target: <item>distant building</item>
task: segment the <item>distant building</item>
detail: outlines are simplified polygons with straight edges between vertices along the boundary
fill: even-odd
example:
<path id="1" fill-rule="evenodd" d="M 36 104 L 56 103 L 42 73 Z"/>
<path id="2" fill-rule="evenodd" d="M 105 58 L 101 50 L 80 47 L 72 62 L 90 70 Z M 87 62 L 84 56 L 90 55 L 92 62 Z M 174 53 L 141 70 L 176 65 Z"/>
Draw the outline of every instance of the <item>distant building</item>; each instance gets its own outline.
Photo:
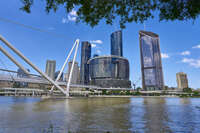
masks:
<path id="1" fill-rule="evenodd" d="M 178 89 L 188 88 L 188 83 L 187 74 L 182 72 L 180 72 L 176 74 L 177 85 Z"/>
<path id="2" fill-rule="evenodd" d="M 140 44 L 141 63 L 142 79 L 142 85 L 144 90 L 162 90 L 164 87 L 164 83 L 162 67 L 161 54 L 160 49 L 159 36 L 156 34 L 152 32 L 142 31 L 139 32 Z"/>
<path id="3" fill-rule="evenodd" d="M 50 78 L 54 80 L 55 78 L 55 73 L 56 65 L 56 61 L 54 60 L 47 60 L 46 63 L 46 68 L 45 72 Z"/>
<path id="4" fill-rule="evenodd" d="M 55 72 L 54 76 L 55 74 L 55 78 L 53 79 L 57 79 L 58 75 L 59 75 L 60 71 L 56 71 L 58 72 Z M 63 81 L 63 74 L 62 72 L 60 79 L 57 81 Z"/>
<path id="5" fill-rule="evenodd" d="M 78 62 L 76 62 L 75 61 L 74 66 L 71 79 L 71 84 L 80 84 L 80 69 L 78 65 Z M 70 73 L 72 66 L 72 62 L 71 60 L 68 64 L 68 69 L 66 79 L 68 82 Z"/>
<path id="6" fill-rule="evenodd" d="M 126 58 L 122 57 L 123 55 L 122 35 L 122 31 L 116 31 L 111 34 L 111 55 L 103 56 L 95 56 L 88 61 L 89 66 L 90 80 L 90 85 L 95 85 L 104 88 L 131 88 L 131 82 L 129 79 L 129 62 Z"/>
<path id="7" fill-rule="evenodd" d="M 131 88 L 131 83 L 129 79 L 129 63 L 127 59 L 123 57 L 119 56 L 111 55 L 107 55 L 109 56 L 99 56 L 92 58 L 88 61 L 89 66 L 90 78 L 90 84 L 93 85 L 99 86 L 103 88 L 112 88 L 110 87 L 119 88 Z"/>
<path id="8" fill-rule="evenodd" d="M 19 68 L 17 71 L 17 77 L 19 77 L 24 78 L 29 76 L 23 71 L 23 70 Z M 28 72 L 31 72 L 29 71 L 31 70 L 27 69 Z"/>
<path id="9" fill-rule="evenodd" d="M 122 31 L 121 30 L 119 31 L 113 32 L 111 35 L 111 55 L 122 56 L 123 56 L 123 51 L 122 47 L 123 49 L 122 44 Z"/>
<path id="10" fill-rule="evenodd" d="M 87 63 L 88 61 L 91 57 L 91 45 L 88 41 L 84 41 L 83 43 L 82 41 L 81 52 L 81 59 L 80 74 L 80 83 L 83 84 L 88 84 L 89 82 L 89 65 Z"/>
<path id="11" fill-rule="evenodd" d="M 17 71 L 17 77 L 24 78 L 26 78 L 30 76 L 28 75 L 27 75 L 20 67 Z M 16 82 L 16 85 L 19 87 L 25 88 L 23 87 L 28 87 L 28 83 L 26 82 Z M 31 72 L 29 71 L 31 70 L 27 69 L 28 72 Z"/>
<path id="12" fill-rule="evenodd" d="M 94 57 L 98 57 L 99 55 L 98 54 L 94 54 L 93 57 L 94 59 Z"/>

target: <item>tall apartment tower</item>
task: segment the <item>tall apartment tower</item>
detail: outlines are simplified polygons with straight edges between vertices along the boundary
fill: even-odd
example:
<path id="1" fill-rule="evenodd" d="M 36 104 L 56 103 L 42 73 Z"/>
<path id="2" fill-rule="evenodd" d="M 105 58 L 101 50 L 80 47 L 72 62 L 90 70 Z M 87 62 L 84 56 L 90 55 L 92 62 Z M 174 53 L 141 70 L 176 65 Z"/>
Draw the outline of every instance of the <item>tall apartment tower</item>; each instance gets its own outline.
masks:
<path id="1" fill-rule="evenodd" d="M 46 68 L 45 72 L 50 78 L 54 80 L 55 78 L 55 73 L 56 65 L 56 61 L 54 60 L 47 60 L 46 63 Z"/>
<path id="2" fill-rule="evenodd" d="M 142 86 L 144 90 L 162 90 L 164 87 L 164 83 L 162 67 L 161 54 L 160 50 L 159 37 L 158 35 L 152 32 L 143 31 L 139 31 L 140 48 L 141 62 L 142 81 Z"/>
<path id="3" fill-rule="evenodd" d="M 84 41 L 83 43 L 82 41 L 81 52 L 81 59 L 80 74 L 80 83 L 83 84 L 88 84 L 89 82 L 89 64 L 87 64 L 88 61 L 91 57 L 91 45 L 88 41 Z"/>
<path id="4" fill-rule="evenodd" d="M 78 62 L 76 62 L 75 61 L 74 66 L 71 79 L 71 83 L 74 84 L 79 84 L 80 82 L 80 69 L 78 65 Z M 69 79 L 69 77 L 72 66 L 72 62 L 71 60 L 68 64 L 67 79 L 68 81 Z"/>
<path id="5" fill-rule="evenodd" d="M 188 83 L 187 74 L 182 72 L 178 72 L 180 73 L 176 73 L 176 75 L 177 85 L 178 89 L 188 88 Z"/>
<path id="6" fill-rule="evenodd" d="M 120 29 L 119 31 L 113 32 L 111 35 L 111 55 L 122 56 L 123 56 L 123 51 L 122 47 L 123 49 L 122 44 L 122 32 Z"/>

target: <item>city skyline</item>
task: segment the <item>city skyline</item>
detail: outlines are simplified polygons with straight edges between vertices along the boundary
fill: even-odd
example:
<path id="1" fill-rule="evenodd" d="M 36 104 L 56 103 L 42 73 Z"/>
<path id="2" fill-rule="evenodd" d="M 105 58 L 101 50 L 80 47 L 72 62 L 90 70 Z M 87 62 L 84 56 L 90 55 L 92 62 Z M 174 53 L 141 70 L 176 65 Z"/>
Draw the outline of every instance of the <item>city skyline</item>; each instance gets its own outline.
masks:
<path id="1" fill-rule="evenodd" d="M 0 25 L 1 29 L 0 34 L 2 35 L 15 46 L 35 64 L 44 71 L 45 65 L 47 59 L 56 60 L 57 63 L 56 70 L 60 69 L 75 39 L 79 37 L 83 41 L 91 41 L 94 53 L 102 55 L 109 55 L 110 51 L 110 34 L 114 31 L 119 30 L 116 25 L 110 26 L 102 23 L 98 26 L 93 28 L 81 23 L 77 25 L 65 15 L 59 12 L 55 14 L 54 13 L 47 15 L 44 13 L 39 13 L 41 9 L 35 10 L 33 6 L 32 14 L 27 14 L 19 10 L 20 4 L 14 2 L 10 4 L 9 11 L 6 16 L 4 13 L 9 10 L 5 7 L 0 10 L 2 18 L 8 19 L 42 29 L 54 33 L 59 33 L 57 35 L 32 30 L 13 24 L 0 21 Z M 176 87 L 176 73 L 182 71 L 188 74 L 189 86 L 193 88 L 200 88 L 198 76 L 200 73 L 200 57 L 199 53 L 200 49 L 198 37 L 198 34 L 200 30 L 200 24 L 190 21 L 160 22 L 159 24 L 157 17 L 153 20 L 146 21 L 146 30 L 156 33 L 160 36 L 160 44 L 163 60 L 162 58 L 165 85 Z M 127 24 L 127 28 L 123 30 L 124 57 L 128 58 L 130 65 L 130 77 L 131 81 L 137 81 L 141 76 L 140 66 L 139 41 L 138 32 L 143 28 L 143 24 L 137 24 L 133 23 L 131 24 Z M 1 53 L 0 52 L 0 57 L 9 69 L 15 70 L 18 68 Z M 79 49 L 79 55 L 77 60 L 80 64 L 80 46 Z M 22 62 L 26 69 L 31 67 L 28 66 Z M 7 1 L 1 1 L 0 4 L 5 4 Z M 141 87 L 141 82 L 136 85 Z M 31 69 L 31 73 L 35 73 L 35 72 Z"/>

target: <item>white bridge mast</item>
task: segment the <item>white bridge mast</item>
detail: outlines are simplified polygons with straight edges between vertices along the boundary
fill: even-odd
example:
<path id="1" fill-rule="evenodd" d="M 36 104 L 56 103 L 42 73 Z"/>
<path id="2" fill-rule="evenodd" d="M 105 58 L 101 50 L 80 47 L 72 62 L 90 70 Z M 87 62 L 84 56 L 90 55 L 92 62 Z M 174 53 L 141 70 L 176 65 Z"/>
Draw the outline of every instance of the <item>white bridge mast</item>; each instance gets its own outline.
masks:
<path id="1" fill-rule="evenodd" d="M 0 35 L 0 40 L 6 44 L 9 48 L 19 56 L 28 64 L 35 70 L 39 73 L 47 80 L 55 86 L 64 94 L 67 96 L 69 96 L 69 94 L 67 94 L 65 90 L 58 85 L 57 83 L 44 73 L 38 68 L 33 64 L 32 64 L 30 60 L 24 56 L 21 52 L 14 47 Z M 14 58 L 12 58 L 16 61 L 14 62 L 17 62 Z"/>

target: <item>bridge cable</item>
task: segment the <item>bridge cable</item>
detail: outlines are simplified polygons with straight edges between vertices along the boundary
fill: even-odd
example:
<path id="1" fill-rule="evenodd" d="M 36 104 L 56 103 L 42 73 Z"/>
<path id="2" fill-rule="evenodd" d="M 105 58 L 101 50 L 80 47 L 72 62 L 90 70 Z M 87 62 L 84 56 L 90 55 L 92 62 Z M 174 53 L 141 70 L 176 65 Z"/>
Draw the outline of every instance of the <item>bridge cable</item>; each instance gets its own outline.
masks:
<path id="1" fill-rule="evenodd" d="M 49 30 L 46 30 L 38 28 L 28 25 L 23 24 L 9 19 L 7 19 L 0 17 L 0 21 L 13 24 L 26 28 L 36 31 L 37 31 L 49 34 L 55 36 L 53 35 L 59 36 L 63 36 L 61 37 L 66 38 L 66 35 L 58 33 L 47 31 Z"/>
<path id="2" fill-rule="evenodd" d="M 8 70 L 7 66 L 6 66 L 2 60 L 0 58 L 0 62 L 4 67 L 4 68 Z M 12 72 L 8 72 L 14 84 L 14 82 L 16 82 L 14 78 L 11 73 Z"/>

